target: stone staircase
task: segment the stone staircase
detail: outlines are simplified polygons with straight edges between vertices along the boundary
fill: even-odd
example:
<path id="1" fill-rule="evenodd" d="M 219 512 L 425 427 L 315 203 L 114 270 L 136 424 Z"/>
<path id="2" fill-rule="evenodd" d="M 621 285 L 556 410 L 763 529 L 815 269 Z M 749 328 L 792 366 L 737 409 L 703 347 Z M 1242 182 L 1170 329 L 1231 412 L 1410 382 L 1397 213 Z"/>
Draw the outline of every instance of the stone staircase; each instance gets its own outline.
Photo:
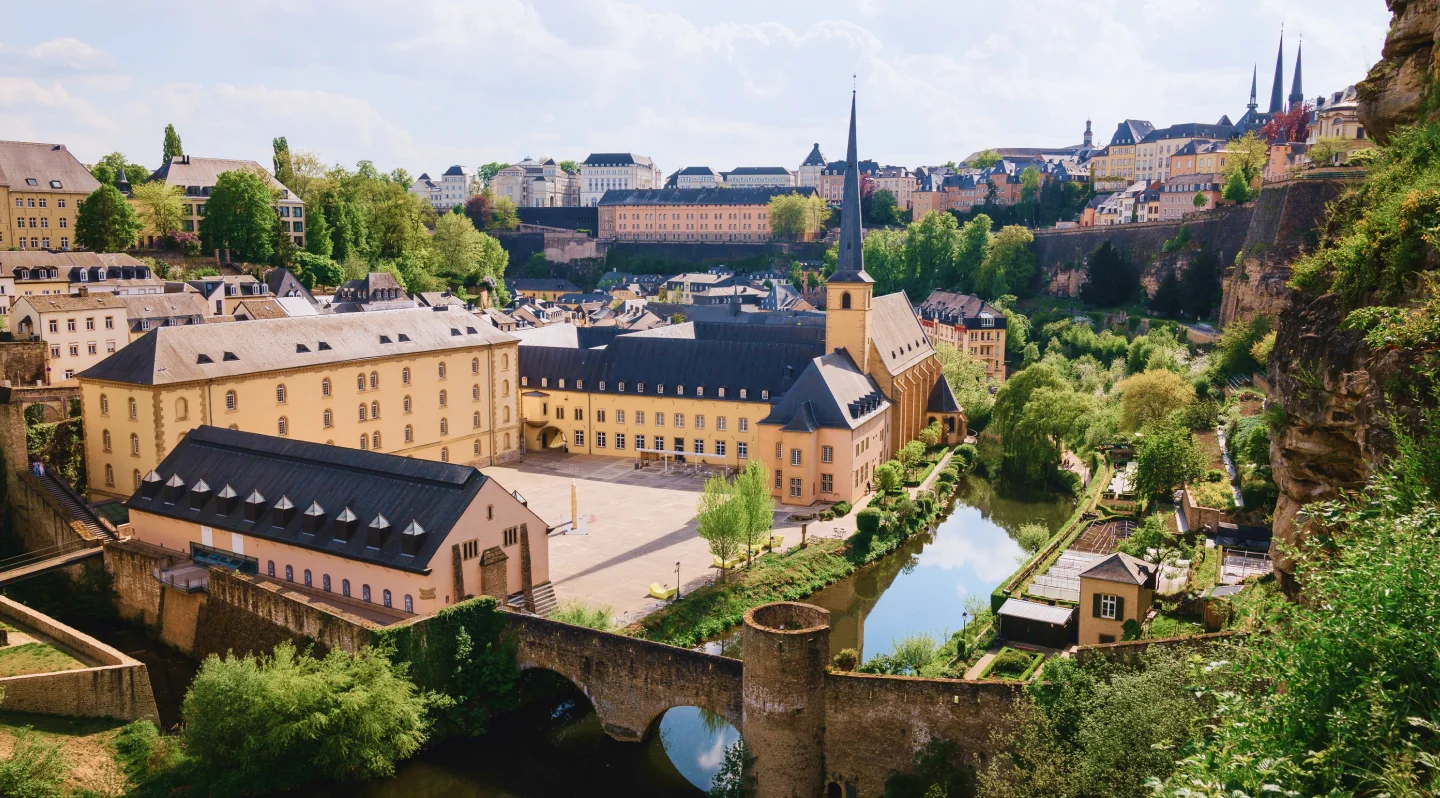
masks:
<path id="1" fill-rule="evenodd" d="M 36 475 L 37 481 L 57 500 L 74 521 L 78 522 L 95 539 L 103 541 L 115 541 L 116 537 L 98 518 L 90 508 L 68 485 L 49 474 Z"/>
<path id="2" fill-rule="evenodd" d="M 554 593 L 553 584 L 548 581 L 531 588 L 535 605 L 535 614 L 541 617 L 547 617 L 558 607 L 558 601 Z M 517 592 L 507 597 L 506 604 L 509 609 L 517 611 L 524 611 L 524 600 L 523 593 Z"/>

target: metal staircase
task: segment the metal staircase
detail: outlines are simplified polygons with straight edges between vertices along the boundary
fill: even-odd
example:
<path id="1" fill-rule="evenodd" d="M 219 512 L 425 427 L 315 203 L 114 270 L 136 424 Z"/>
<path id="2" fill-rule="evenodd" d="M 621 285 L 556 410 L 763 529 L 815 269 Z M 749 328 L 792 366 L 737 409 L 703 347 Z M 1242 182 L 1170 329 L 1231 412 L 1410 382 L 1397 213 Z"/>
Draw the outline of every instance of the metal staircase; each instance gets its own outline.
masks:
<path id="1" fill-rule="evenodd" d="M 116 541 L 114 533 L 100 521 L 93 511 L 67 484 L 49 474 L 36 475 L 37 481 L 59 502 L 73 520 L 80 523 L 85 530 L 97 540 L 106 541 Z"/>

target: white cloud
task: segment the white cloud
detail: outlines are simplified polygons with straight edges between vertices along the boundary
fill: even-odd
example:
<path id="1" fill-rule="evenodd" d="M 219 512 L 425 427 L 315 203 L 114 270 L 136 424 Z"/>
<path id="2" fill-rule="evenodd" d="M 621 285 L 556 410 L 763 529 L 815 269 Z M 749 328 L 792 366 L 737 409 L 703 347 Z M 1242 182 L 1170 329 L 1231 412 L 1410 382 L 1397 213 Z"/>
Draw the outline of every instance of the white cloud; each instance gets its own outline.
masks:
<path id="1" fill-rule="evenodd" d="M 55 82 L 46 85 L 29 78 L 0 76 L 0 108 L 6 108 L 8 113 L 63 118 L 63 123 L 78 122 L 91 127 L 107 127 L 111 124 L 108 118 L 83 99 L 71 95 L 62 84 Z"/>

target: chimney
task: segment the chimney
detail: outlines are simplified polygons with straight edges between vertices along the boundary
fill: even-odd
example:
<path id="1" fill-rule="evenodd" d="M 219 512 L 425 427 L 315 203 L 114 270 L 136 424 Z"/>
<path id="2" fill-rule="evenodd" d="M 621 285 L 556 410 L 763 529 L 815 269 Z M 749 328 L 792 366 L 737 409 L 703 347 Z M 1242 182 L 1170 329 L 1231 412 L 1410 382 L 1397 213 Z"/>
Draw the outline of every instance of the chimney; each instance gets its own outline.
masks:
<path id="1" fill-rule="evenodd" d="M 143 497 L 153 499 L 158 495 L 162 484 L 162 478 L 156 471 L 152 470 L 142 479 L 140 492 Z"/>
<path id="2" fill-rule="evenodd" d="M 387 541 L 392 528 L 383 515 L 378 514 L 367 527 L 367 538 L 366 542 L 367 548 L 382 548 Z"/>
<path id="3" fill-rule="evenodd" d="M 185 484 L 182 478 L 176 472 L 170 480 L 165 483 L 165 502 L 168 504 L 176 504 L 185 495 Z"/>
<path id="4" fill-rule="evenodd" d="M 80 285 L 78 289 L 78 296 L 83 298 L 89 296 L 89 291 L 88 286 L 84 285 Z"/>
<path id="5" fill-rule="evenodd" d="M 295 511 L 294 504 L 289 500 L 287 496 L 282 496 L 272 509 L 272 526 L 279 528 L 285 528 L 293 518 Z"/>
<path id="6" fill-rule="evenodd" d="M 194 510 L 198 510 L 203 508 L 210 498 L 211 494 L 211 487 L 202 479 L 196 482 L 190 489 L 190 508 Z"/>
<path id="7" fill-rule="evenodd" d="M 426 537 L 426 533 L 416 521 L 412 520 L 402 533 L 401 548 L 402 554 L 415 556 L 424 544 Z"/>
<path id="8" fill-rule="evenodd" d="M 238 497 L 236 491 L 227 483 L 216 496 L 216 513 L 228 516 L 235 508 L 238 502 Z"/>
<path id="9" fill-rule="evenodd" d="M 252 490 L 252 492 L 245 501 L 244 514 L 245 520 L 253 523 L 258 521 L 263 513 L 266 502 L 265 498 L 258 490 Z"/>
<path id="10" fill-rule="evenodd" d="M 347 505 L 336 517 L 333 522 L 334 538 L 343 541 L 348 541 L 357 529 L 359 519 Z"/>
<path id="11" fill-rule="evenodd" d="M 315 534 L 323 530 L 326 517 L 324 509 L 316 501 L 312 501 L 312 503 L 305 512 L 302 519 L 302 530 L 308 533 Z"/>

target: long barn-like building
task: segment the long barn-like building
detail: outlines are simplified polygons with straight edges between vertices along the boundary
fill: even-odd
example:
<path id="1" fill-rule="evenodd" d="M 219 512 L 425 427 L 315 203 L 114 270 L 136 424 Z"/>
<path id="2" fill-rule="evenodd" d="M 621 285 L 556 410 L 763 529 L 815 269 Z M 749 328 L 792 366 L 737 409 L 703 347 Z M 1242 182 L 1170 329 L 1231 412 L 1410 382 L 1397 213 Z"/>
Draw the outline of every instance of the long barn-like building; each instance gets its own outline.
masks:
<path id="1" fill-rule="evenodd" d="M 663 458 L 741 467 L 757 460 L 769 469 L 774 496 L 788 504 L 853 501 L 870 491 L 873 470 L 933 420 L 942 423 L 948 442 L 958 442 L 967 434 L 964 412 L 944 378 L 934 350 L 903 292 L 874 297 L 874 281 L 864 270 L 854 103 L 852 99 L 838 267 L 826 282 L 827 304 L 824 327 L 700 322 L 617 336 L 600 348 L 522 345 L 520 351 L 521 410 L 527 447 L 640 459 Z"/>

